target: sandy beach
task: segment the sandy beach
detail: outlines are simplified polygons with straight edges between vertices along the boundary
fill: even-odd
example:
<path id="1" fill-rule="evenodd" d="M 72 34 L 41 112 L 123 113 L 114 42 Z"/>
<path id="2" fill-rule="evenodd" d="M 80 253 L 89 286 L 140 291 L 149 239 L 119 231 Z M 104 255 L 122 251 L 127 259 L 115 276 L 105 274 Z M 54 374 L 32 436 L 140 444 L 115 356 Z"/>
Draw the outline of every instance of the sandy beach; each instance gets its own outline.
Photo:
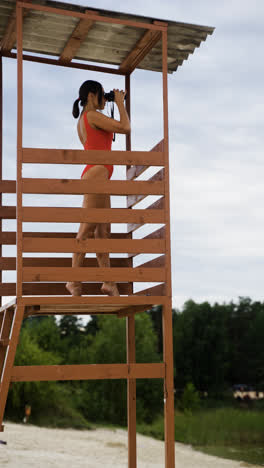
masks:
<path id="1" fill-rule="evenodd" d="M 0 440 L 7 441 L 6 445 L 0 443 L 0 467 L 11 468 L 63 468 L 67 467 L 72 468 L 98 468 L 103 466 L 107 468 L 127 468 L 127 431 L 119 429 L 98 429 L 89 431 L 85 430 L 59 429 L 40 428 L 35 426 L 6 423 L 4 433 L 0 433 Z M 206 455 L 194 450 L 189 446 L 175 443 L 176 453 L 175 459 L 177 468 L 233 468 L 254 467 L 243 462 L 232 461 Z M 142 435 L 137 435 L 137 464 L 138 468 L 164 468 L 164 443 Z"/>

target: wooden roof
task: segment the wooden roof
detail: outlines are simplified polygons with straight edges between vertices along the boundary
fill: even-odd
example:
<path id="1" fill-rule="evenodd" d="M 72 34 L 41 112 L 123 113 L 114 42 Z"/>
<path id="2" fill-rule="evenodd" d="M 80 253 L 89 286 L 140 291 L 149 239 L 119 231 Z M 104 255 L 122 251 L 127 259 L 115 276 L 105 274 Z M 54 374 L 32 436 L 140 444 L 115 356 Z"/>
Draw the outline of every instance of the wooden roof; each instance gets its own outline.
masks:
<path id="1" fill-rule="evenodd" d="M 60 62 L 69 64 L 74 58 L 85 62 L 96 62 L 110 64 L 128 74 L 136 68 L 154 71 L 162 71 L 162 52 L 160 39 L 161 35 L 160 31 L 134 27 L 130 25 L 108 23 L 101 21 L 87 20 L 74 17 L 60 15 L 45 11 L 24 9 L 23 38 L 23 49 L 28 52 L 56 57 Z M 155 21 L 163 21 L 168 24 L 168 72 L 172 73 L 194 52 L 195 48 L 200 46 L 201 42 L 206 40 L 208 34 L 212 34 L 215 28 L 173 21 L 135 15 L 113 11 L 86 7 L 49 0 L 28 0 L 30 3 L 79 13 L 96 14 L 102 17 L 110 17 L 121 20 L 128 20 L 140 23 L 154 24 Z M 0 0 L 0 53 L 7 56 L 16 45 L 15 18 L 15 10 L 16 0 Z"/>

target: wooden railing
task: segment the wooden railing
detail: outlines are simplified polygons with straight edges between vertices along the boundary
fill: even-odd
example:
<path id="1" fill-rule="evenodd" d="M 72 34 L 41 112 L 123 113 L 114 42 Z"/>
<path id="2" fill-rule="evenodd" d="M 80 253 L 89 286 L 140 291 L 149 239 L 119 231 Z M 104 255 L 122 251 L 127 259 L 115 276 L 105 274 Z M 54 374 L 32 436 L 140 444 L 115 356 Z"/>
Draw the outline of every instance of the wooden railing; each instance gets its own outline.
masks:
<path id="1" fill-rule="evenodd" d="M 116 281 L 121 295 L 149 295 L 161 296 L 165 295 L 165 228 L 166 230 L 164 163 L 163 147 L 162 142 L 149 152 L 127 151 L 89 151 L 89 156 L 83 151 L 24 148 L 22 152 L 22 163 L 39 164 L 85 164 L 88 158 L 90 163 L 133 165 L 127 172 L 127 180 L 110 180 L 103 183 L 92 182 L 88 184 L 85 180 L 25 178 L 21 179 L 21 194 L 53 194 L 55 199 L 57 194 L 69 195 L 93 193 L 116 195 L 125 195 L 127 199 L 127 208 L 95 209 L 56 207 L 23 206 L 19 215 L 22 222 L 36 223 L 39 232 L 22 232 L 20 249 L 22 253 L 46 254 L 46 257 L 22 257 L 22 296 L 53 296 L 68 295 L 65 285 L 65 281 L 83 281 L 83 295 L 101 295 L 101 281 Z M 100 239 L 76 240 L 76 233 L 64 232 L 42 232 L 41 223 L 79 223 L 81 222 L 103 222 L 127 224 L 127 231 L 123 233 L 112 233 L 110 239 Z M 48 253 L 71 253 L 82 252 L 93 253 L 104 252 L 126 254 L 123 258 L 110 258 L 111 268 L 98 268 L 96 258 L 86 258 L 83 267 L 71 268 L 71 257 L 58 258 L 50 257 Z M 0 235 L 0 244 L 5 245 L 15 245 L 17 237 L 17 232 L 4 231 Z M 0 270 L 16 270 L 16 259 L 12 257 L 1 257 L 0 262 Z M 16 284 L 9 282 L 0 284 L 0 295 L 5 296 L 16 295 Z M 1 208 L 0 214 L 3 219 L 15 219 L 17 215 L 15 206 L 5 206 Z M 132 233 L 145 224 L 154 225 L 151 233 L 135 240 Z M 16 181 L 2 181 L 0 187 L 1 193 L 16 193 Z M 159 166 L 160 170 L 147 180 L 137 180 L 138 176 L 151 166 Z M 150 195 L 154 195 L 162 197 L 144 209 L 138 209 L 137 204 Z M 139 266 L 135 266 L 137 255 L 144 254 L 161 254 L 158 258 L 149 260 Z M 162 283 L 150 288 L 148 287 L 135 294 L 134 282 L 145 283 Z M 164 224 L 164 227 L 157 229 L 155 224 Z"/>

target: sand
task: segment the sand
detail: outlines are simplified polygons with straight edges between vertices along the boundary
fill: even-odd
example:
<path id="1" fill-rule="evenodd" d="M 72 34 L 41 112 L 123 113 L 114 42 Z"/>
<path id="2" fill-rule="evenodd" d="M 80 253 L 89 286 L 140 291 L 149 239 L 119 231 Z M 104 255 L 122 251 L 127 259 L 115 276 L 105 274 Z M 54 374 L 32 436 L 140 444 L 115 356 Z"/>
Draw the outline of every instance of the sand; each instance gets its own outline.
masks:
<path id="1" fill-rule="evenodd" d="M 29 425 L 6 423 L 4 433 L 0 433 L 0 440 L 6 441 L 7 445 L 0 444 L 0 464 L 1 468 L 75 468 L 127 468 L 127 431 L 119 429 L 98 429 L 90 431 L 84 431 L 68 429 L 55 429 L 41 428 Z M 245 463 L 227 460 L 202 454 L 183 444 L 175 443 L 176 455 L 176 468 L 242 468 L 250 465 Z M 137 440 L 138 459 L 137 468 L 164 468 L 164 442 L 158 441 L 149 437 L 138 435 Z"/>

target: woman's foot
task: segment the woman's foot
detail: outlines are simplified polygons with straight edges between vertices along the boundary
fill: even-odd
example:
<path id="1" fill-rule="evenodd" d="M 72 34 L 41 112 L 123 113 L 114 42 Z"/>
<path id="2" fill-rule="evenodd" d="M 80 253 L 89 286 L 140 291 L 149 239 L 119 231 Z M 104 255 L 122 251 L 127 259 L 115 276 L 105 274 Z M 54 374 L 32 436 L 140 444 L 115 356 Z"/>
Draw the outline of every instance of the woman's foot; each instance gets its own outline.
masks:
<path id="1" fill-rule="evenodd" d="M 110 282 L 104 282 L 101 288 L 102 293 L 106 294 L 110 296 L 120 296 L 116 283 Z"/>
<path id="2" fill-rule="evenodd" d="M 82 294 L 82 283 L 80 282 L 67 282 L 66 285 L 67 290 L 71 293 L 72 296 L 81 296 Z"/>

